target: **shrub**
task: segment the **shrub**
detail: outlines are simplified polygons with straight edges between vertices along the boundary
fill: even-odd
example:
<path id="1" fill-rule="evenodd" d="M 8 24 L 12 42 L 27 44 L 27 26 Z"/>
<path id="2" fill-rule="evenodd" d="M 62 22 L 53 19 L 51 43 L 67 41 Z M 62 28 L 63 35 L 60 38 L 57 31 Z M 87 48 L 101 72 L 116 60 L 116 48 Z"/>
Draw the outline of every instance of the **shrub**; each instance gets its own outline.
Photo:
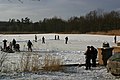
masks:
<path id="1" fill-rule="evenodd" d="M 40 68 L 40 59 L 39 61 L 40 57 L 38 54 L 34 53 L 30 54 L 32 53 L 23 53 L 21 58 L 20 65 L 21 66 L 20 69 L 21 67 L 20 71 L 25 72 L 34 72 L 39 70 Z"/>
<path id="2" fill-rule="evenodd" d="M 7 58 L 7 54 L 9 53 L 1 52 L 0 55 L 0 73 L 2 71 L 3 65 L 3 64 Z"/>
<path id="3" fill-rule="evenodd" d="M 54 57 L 51 55 L 46 55 L 44 59 L 44 64 L 43 69 L 46 71 L 60 71 L 62 68 L 61 64 L 62 65 L 63 64 L 61 59 L 57 58 L 58 57 Z"/>

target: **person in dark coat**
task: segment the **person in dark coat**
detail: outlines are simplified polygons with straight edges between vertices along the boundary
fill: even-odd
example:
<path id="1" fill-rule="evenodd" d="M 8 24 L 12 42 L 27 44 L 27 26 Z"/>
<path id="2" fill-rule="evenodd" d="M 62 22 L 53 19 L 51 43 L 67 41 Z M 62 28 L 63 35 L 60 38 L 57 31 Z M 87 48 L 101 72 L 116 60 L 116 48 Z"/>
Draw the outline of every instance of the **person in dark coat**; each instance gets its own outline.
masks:
<path id="1" fill-rule="evenodd" d="M 68 41 L 68 37 L 65 37 L 65 43 L 66 45 Z"/>
<path id="2" fill-rule="evenodd" d="M 31 41 L 29 40 L 27 44 L 28 48 L 28 51 L 31 51 L 32 53 L 32 47 L 33 45 Z"/>
<path id="3" fill-rule="evenodd" d="M 55 41 L 56 39 L 56 34 L 55 36 Z"/>
<path id="4" fill-rule="evenodd" d="M 84 55 L 87 55 L 85 57 L 86 59 L 85 64 L 86 64 L 85 67 L 86 65 L 86 70 L 91 69 L 91 56 L 92 58 L 91 47 L 89 46 L 87 46 L 87 50 Z"/>
<path id="5" fill-rule="evenodd" d="M 96 63 L 97 55 L 98 52 L 97 49 L 92 46 L 91 46 L 92 58 L 92 67 L 96 67 Z"/>
<path id="6" fill-rule="evenodd" d="M 6 49 L 7 45 L 7 40 L 5 38 L 3 41 L 4 45 L 4 49 Z"/>
<path id="7" fill-rule="evenodd" d="M 116 43 L 117 38 L 115 34 L 114 39 L 114 43 Z"/>
<path id="8" fill-rule="evenodd" d="M 45 44 L 45 37 L 43 35 L 42 39 L 42 43 Z"/>
<path id="9" fill-rule="evenodd" d="M 17 40 L 13 39 L 12 44 L 14 49 L 15 49 L 16 41 Z"/>
<path id="10" fill-rule="evenodd" d="M 15 51 L 19 51 L 20 53 L 20 45 L 18 44 L 16 44 L 15 49 Z"/>
<path id="11" fill-rule="evenodd" d="M 35 35 L 35 42 L 37 42 L 37 35 Z"/>
<path id="12" fill-rule="evenodd" d="M 58 40 L 60 40 L 59 35 L 58 36 Z"/>

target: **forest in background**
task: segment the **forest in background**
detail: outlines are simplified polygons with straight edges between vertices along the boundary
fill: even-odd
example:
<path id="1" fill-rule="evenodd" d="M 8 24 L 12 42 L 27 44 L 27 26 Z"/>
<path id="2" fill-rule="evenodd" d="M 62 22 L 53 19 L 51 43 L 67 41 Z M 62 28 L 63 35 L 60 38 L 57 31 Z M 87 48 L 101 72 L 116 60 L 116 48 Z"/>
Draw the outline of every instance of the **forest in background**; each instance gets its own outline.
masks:
<path id="1" fill-rule="evenodd" d="M 67 20 L 62 19 L 55 16 L 56 17 L 48 18 L 44 18 L 44 19 L 37 22 L 32 22 L 32 20 L 28 17 L 23 18 L 19 19 L 10 19 L 7 21 L 0 21 L 0 33 L 79 33 L 83 34 L 93 32 L 107 32 L 113 30 L 120 30 L 120 11 L 116 11 L 104 12 L 103 10 L 100 9 L 91 11 L 90 12 L 83 16 L 78 17 L 74 16 L 70 18 Z"/>

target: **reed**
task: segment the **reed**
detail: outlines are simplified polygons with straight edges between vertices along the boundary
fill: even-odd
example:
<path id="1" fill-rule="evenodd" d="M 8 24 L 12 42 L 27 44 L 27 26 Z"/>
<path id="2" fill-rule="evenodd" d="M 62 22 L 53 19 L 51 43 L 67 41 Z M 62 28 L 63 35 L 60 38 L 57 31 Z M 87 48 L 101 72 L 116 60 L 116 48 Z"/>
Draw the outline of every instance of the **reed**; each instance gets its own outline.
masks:
<path id="1" fill-rule="evenodd" d="M 43 70 L 48 71 L 58 71 L 62 70 L 62 66 L 61 65 L 63 64 L 62 60 L 58 58 L 51 55 L 47 54 L 44 59 L 44 63 Z"/>

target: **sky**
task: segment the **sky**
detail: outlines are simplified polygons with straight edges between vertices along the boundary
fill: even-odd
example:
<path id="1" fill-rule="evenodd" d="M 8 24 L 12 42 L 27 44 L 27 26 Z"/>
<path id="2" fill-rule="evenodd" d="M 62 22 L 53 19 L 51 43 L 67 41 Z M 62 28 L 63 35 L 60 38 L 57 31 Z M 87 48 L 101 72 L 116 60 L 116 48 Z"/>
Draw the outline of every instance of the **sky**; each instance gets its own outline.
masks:
<path id="1" fill-rule="evenodd" d="M 22 3 L 17 0 L 0 0 L 0 21 L 8 21 L 10 18 L 19 19 L 23 18 L 28 17 L 34 22 L 41 20 L 43 20 L 45 18 L 51 18 L 56 16 L 63 19 L 67 20 L 71 17 L 76 16 L 83 16 L 90 12 L 91 11 L 99 9 L 106 11 L 119 10 L 120 10 L 120 0 L 39 0 L 41 1 L 33 0 L 35 1 L 31 0 L 21 0 L 24 2 Z"/>

